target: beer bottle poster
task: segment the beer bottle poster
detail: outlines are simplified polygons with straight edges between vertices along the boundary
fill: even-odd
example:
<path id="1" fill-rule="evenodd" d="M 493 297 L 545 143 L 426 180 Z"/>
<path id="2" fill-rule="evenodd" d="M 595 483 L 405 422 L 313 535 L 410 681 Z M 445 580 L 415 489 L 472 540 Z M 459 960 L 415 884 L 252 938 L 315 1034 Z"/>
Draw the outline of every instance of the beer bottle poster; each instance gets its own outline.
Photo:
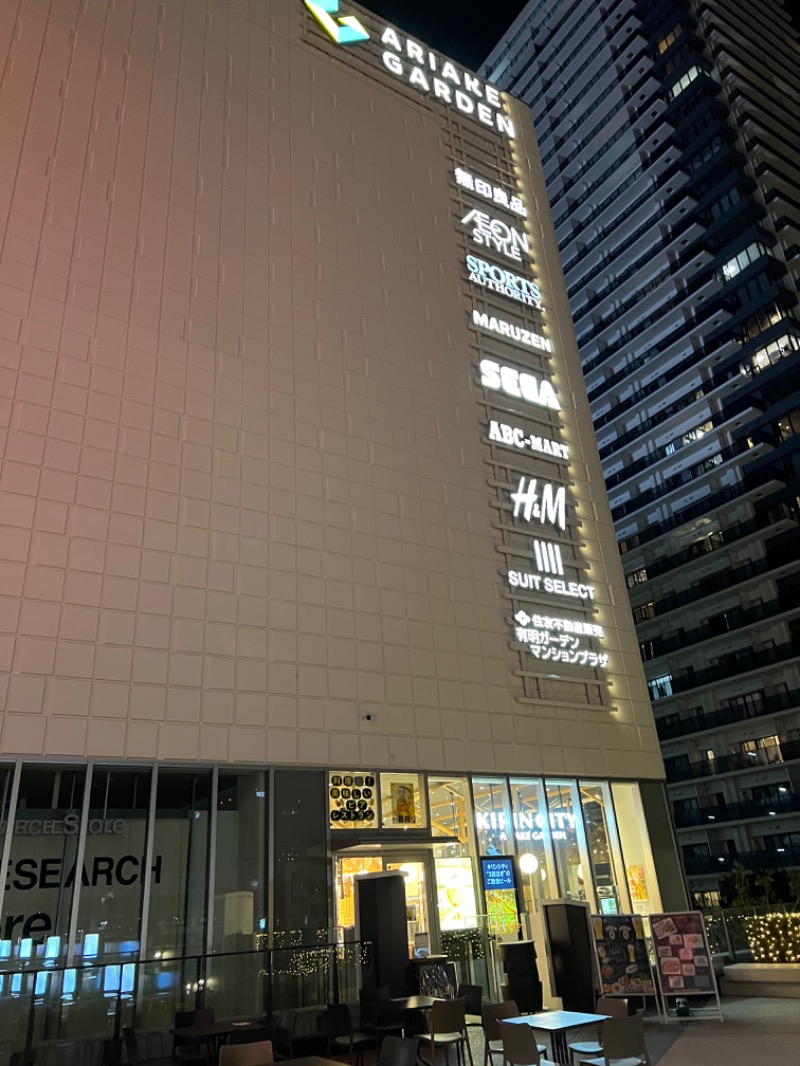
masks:
<path id="1" fill-rule="evenodd" d="M 651 995 L 655 992 L 642 919 L 639 915 L 592 915 L 592 922 L 602 987 L 603 996 L 641 995 Z"/>

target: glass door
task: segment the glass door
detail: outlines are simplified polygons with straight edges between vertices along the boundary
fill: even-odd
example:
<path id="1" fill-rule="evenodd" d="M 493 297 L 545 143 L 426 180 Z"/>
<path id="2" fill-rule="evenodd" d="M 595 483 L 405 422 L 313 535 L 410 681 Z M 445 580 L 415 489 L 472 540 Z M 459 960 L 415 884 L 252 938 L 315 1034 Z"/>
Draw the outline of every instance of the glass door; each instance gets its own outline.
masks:
<path id="1" fill-rule="evenodd" d="M 418 948 L 431 950 L 432 933 L 430 923 L 432 911 L 429 899 L 429 891 L 431 883 L 427 862 L 425 856 L 417 859 L 385 862 L 386 871 L 398 870 L 402 875 L 405 883 L 407 931 L 409 947 L 409 957 L 413 957 Z"/>
<path id="2" fill-rule="evenodd" d="M 432 952 L 438 941 L 438 927 L 431 893 L 435 884 L 430 853 L 394 851 L 387 853 L 347 855 L 341 854 L 335 859 L 336 917 L 339 938 L 347 942 L 356 938 L 355 885 L 357 878 L 363 874 L 397 871 L 403 876 L 406 900 L 407 934 L 410 958 L 418 947 L 429 948 Z"/>

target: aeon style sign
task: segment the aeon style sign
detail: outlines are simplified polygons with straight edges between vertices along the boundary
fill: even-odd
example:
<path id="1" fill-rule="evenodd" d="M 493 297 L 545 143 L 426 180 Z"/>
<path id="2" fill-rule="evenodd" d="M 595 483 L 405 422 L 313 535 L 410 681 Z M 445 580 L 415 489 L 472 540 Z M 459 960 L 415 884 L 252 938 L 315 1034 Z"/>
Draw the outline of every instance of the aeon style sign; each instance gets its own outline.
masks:
<path id="1" fill-rule="evenodd" d="M 472 240 L 479 245 L 521 263 L 524 255 L 526 261 L 530 254 L 530 248 L 528 235 L 500 219 L 494 218 L 486 213 L 474 208 L 462 219 L 462 223 L 469 228 Z"/>

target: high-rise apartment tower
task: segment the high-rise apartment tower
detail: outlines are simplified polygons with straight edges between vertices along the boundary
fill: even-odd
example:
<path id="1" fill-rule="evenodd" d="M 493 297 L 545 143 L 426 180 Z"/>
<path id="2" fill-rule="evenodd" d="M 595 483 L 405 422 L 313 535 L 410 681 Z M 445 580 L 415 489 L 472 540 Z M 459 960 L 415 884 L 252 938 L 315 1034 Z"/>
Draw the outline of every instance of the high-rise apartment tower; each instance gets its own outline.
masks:
<path id="1" fill-rule="evenodd" d="M 731 5 L 713 0 L 531 0 L 486 61 L 485 74 L 532 108 L 609 495 L 668 775 L 670 795 L 690 886 L 699 900 L 713 901 L 720 877 L 738 860 L 750 871 L 800 866 L 800 435 L 800 335 L 798 295 L 800 81 L 797 36 L 780 0 Z"/>

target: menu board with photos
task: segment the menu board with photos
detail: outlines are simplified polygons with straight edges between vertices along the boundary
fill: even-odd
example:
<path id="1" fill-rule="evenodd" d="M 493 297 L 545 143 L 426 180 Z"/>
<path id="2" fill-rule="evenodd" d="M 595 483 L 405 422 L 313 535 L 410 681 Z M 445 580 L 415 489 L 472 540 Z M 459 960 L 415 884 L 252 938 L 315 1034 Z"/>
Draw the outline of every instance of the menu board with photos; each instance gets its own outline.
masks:
<path id="1" fill-rule="evenodd" d="M 642 918 L 637 915 L 592 915 L 592 922 L 601 980 L 602 996 L 629 995 L 651 995 L 656 992 L 650 965 Z"/>
<path id="2" fill-rule="evenodd" d="M 716 985 L 712 960 L 702 914 L 698 912 L 682 912 L 667 914 L 654 914 L 650 916 L 652 937 L 659 983 L 663 995 L 678 996 L 716 994 Z"/>
<path id="3" fill-rule="evenodd" d="M 377 809 L 376 774 L 352 771 L 330 771 L 328 789 L 329 805 L 329 819 L 331 829 L 350 829 L 357 825 L 368 826 L 375 826 Z"/>

